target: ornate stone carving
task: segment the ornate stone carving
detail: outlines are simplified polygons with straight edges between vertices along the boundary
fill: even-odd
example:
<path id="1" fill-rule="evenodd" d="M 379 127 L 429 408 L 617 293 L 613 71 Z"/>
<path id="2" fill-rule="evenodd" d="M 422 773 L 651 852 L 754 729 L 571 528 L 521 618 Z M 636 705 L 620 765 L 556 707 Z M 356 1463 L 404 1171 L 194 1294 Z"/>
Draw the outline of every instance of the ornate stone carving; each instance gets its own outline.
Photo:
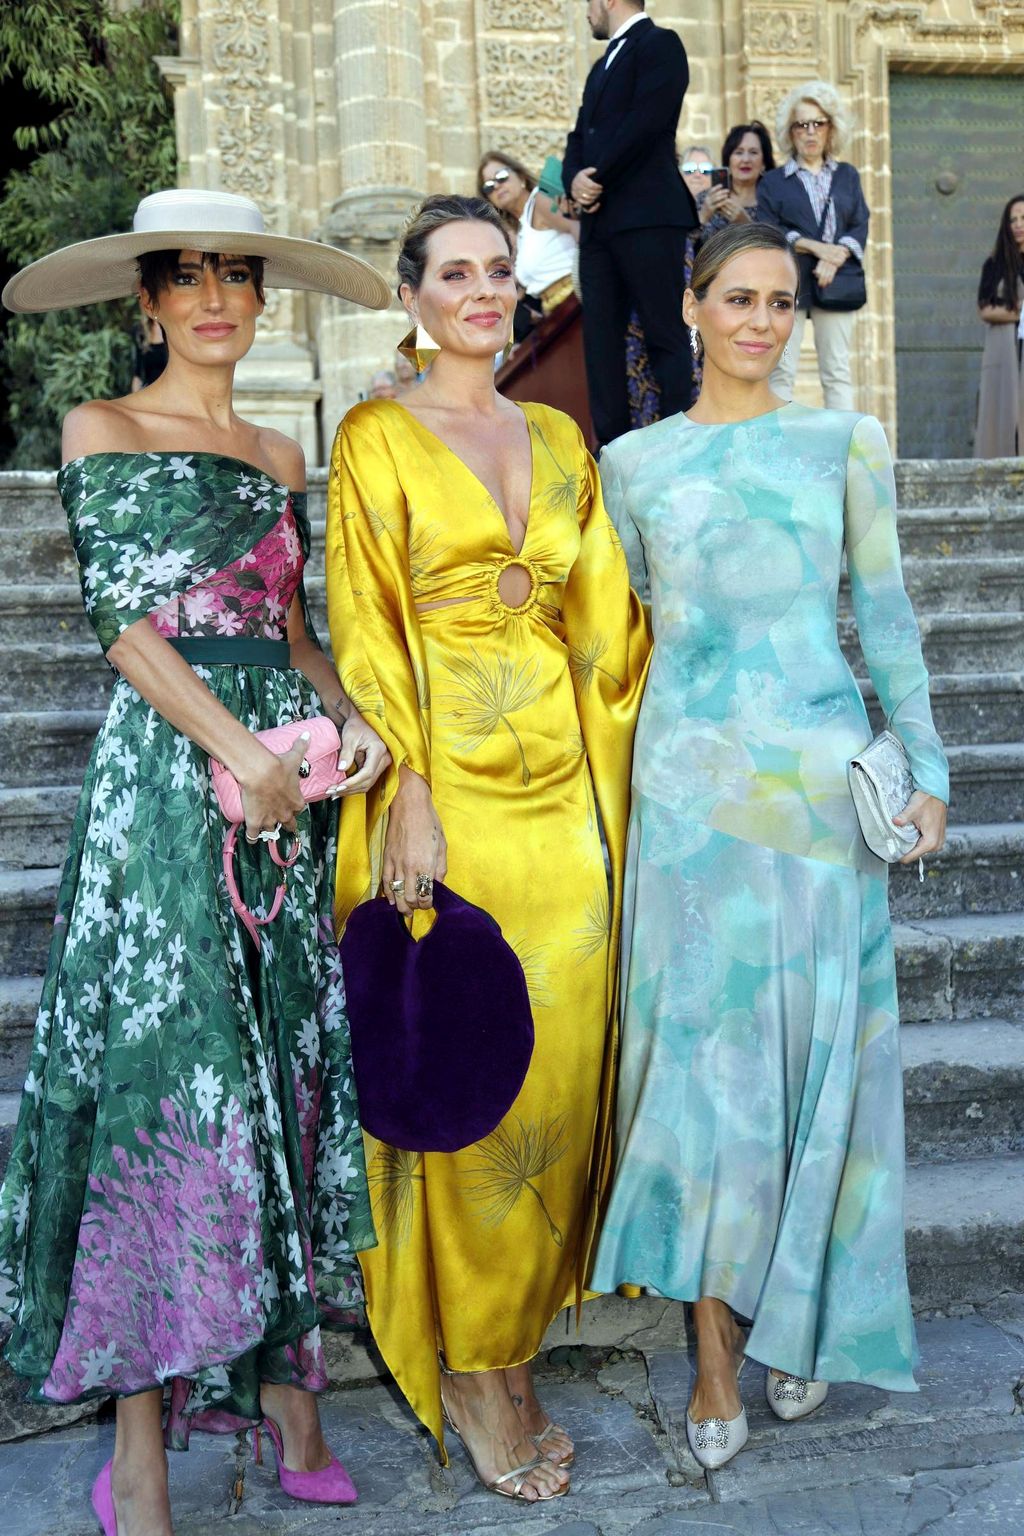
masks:
<path id="1" fill-rule="evenodd" d="M 564 0 L 484 0 L 483 9 L 484 26 L 488 30 L 521 32 L 526 31 L 543 31 L 564 32 L 566 23 Z"/>
<path id="2" fill-rule="evenodd" d="M 422 200 L 422 192 L 398 187 L 347 192 L 334 204 L 319 233 L 319 237 L 333 244 L 345 247 L 358 243 L 385 244 L 397 240 L 412 213 Z"/>
<path id="3" fill-rule="evenodd" d="M 746 10 L 744 22 L 745 46 L 749 56 L 777 55 L 792 56 L 814 56 L 816 52 L 816 20 L 814 9 L 780 9 L 752 6 Z"/>
<path id="4" fill-rule="evenodd" d="M 220 81 L 208 97 L 222 111 L 217 126 L 217 141 L 225 188 L 259 201 L 268 225 L 272 223 L 274 137 L 270 117 L 271 103 L 268 76 L 270 60 L 269 19 L 261 0 L 215 0 L 212 12 L 212 61 Z"/>
<path id="5" fill-rule="evenodd" d="M 563 156 L 568 128 L 555 126 L 520 128 L 505 124 L 492 129 L 488 127 L 484 135 L 486 142 L 485 147 L 505 151 L 519 159 L 534 173 L 538 173 L 548 155 Z"/>
<path id="6" fill-rule="evenodd" d="M 573 107 L 570 88 L 569 62 L 564 45 L 552 43 L 527 43 L 488 39 L 484 45 L 484 67 L 482 82 L 486 95 L 488 120 L 521 119 L 534 122 L 538 119 L 547 119 L 563 124 L 569 120 Z"/>

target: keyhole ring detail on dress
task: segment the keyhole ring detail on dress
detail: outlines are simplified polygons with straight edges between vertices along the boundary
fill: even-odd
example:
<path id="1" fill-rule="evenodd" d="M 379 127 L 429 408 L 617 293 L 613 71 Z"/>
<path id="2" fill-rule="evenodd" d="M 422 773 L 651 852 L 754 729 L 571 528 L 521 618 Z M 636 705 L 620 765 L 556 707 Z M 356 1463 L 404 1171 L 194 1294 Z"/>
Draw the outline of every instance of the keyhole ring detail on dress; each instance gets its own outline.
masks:
<path id="1" fill-rule="evenodd" d="M 507 557 L 501 561 L 494 574 L 494 591 L 499 604 L 508 612 L 520 614 L 530 610 L 536 599 L 538 580 L 532 565 L 520 555 Z"/>

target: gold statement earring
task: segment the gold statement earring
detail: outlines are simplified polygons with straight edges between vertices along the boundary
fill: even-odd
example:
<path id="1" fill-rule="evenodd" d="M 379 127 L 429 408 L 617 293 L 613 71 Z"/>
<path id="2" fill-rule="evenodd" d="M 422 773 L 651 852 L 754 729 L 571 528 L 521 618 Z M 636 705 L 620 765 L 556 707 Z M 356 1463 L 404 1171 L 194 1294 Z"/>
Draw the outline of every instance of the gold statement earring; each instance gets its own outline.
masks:
<path id="1" fill-rule="evenodd" d="M 437 357 L 441 349 L 433 340 L 418 320 L 397 345 L 397 352 L 407 359 L 416 370 L 417 374 L 423 373 Z"/>

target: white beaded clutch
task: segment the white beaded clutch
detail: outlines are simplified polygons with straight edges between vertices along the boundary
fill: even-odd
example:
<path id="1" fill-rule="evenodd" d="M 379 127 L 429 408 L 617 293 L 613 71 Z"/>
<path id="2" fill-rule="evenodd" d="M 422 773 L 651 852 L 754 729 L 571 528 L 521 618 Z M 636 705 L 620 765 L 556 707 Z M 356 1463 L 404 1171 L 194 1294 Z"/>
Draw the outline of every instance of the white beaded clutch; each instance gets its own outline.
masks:
<path id="1" fill-rule="evenodd" d="M 878 735 L 849 763 L 848 770 L 850 789 L 864 839 L 871 851 L 888 863 L 898 862 L 916 845 L 920 835 L 916 827 L 897 827 L 891 819 L 904 810 L 915 790 L 908 755 L 901 741 L 887 728 Z"/>

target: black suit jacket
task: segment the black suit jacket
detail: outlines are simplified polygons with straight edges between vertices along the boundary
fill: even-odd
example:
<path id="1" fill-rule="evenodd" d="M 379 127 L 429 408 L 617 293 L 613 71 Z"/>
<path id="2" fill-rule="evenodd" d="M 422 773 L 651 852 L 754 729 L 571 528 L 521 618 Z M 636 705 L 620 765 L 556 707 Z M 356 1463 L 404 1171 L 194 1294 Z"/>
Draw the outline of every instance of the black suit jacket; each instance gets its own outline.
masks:
<path id="1" fill-rule="evenodd" d="M 699 222 L 694 202 L 679 173 L 674 140 L 689 75 L 685 48 L 676 33 L 645 18 L 628 30 L 609 69 L 601 57 L 588 75 L 576 123 L 567 140 L 563 163 L 563 184 L 568 194 L 577 171 L 595 165 L 594 178 L 604 189 L 599 212 L 581 216 L 581 242 L 597 235 L 651 227 L 697 228 Z"/>

